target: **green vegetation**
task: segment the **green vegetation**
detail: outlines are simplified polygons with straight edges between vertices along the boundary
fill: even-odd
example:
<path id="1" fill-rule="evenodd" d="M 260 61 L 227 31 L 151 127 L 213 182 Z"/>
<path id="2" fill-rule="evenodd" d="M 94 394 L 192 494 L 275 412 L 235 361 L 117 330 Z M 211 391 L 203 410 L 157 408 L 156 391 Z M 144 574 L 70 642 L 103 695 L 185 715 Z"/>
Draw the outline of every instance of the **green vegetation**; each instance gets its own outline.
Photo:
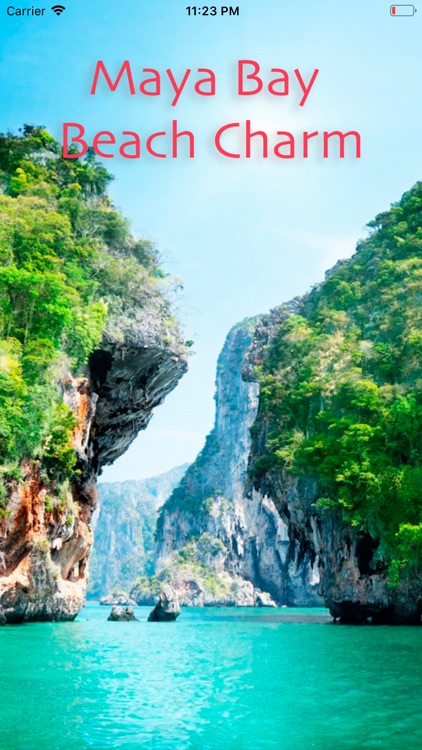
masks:
<path id="1" fill-rule="evenodd" d="M 0 134 L 0 464 L 6 480 L 24 458 L 39 459 L 50 480 L 61 482 L 72 473 L 75 461 L 71 441 L 75 421 L 71 411 L 61 400 L 58 387 L 63 373 L 81 373 L 90 353 L 98 345 L 105 327 L 112 336 L 121 336 L 129 319 L 141 311 L 160 328 L 159 334 L 167 341 L 178 332 L 163 285 L 169 284 L 159 266 L 156 252 L 150 242 L 135 240 L 129 231 L 128 223 L 113 206 L 105 191 L 112 177 L 90 152 L 82 159 L 65 160 L 61 157 L 59 144 L 41 127 L 25 126 L 20 135 Z"/>
<path id="2" fill-rule="evenodd" d="M 418 182 L 397 204 L 370 223 L 370 236 L 358 244 L 356 253 L 350 262 L 339 264 L 305 301 L 303 315 L 291 315 L 281 325 L 277 338 L 269 350 L 261 375 L 261 417 L 267 428 L 266 448 L 252 468 L 252 477 L 256 480 L 268 475 L 309 477 L 317 482 L 319 497 L 316 503 L 322 513 L 337 512 L 357 532 L 369 532 L 379 544 L 373 564 L 389 564 L 392 583 L 402 576 L 422 572 L 422 185 Z"/>
<path id="3" fill-rule="evenodd" d="M 211 559 L 226 552 L 223 542 L 208 532 L 203 532 L 198 539 L 194 540 L 193 539 L 175 553 L 173 563 L 169 571 L 171 583 L 173 576 L 177 578 L 179 570 L 183 570 L 183 577 L 190 577 L 200 584 L 204 590 L 214 596 L 220 595 L 221 596 L 228 595 L 227 581 L 212 568 Z"/>
<path id="4" fill-rule="evenodd" d="M 136 580 L 134 586 L 137 590 L 145 595 L 157 596 L 160 592 L 161 587 L 165 579 L 165 577 L 161 579 L 154 575 L 149 577 L 146 575 L 140 575 Z"/>
<path id="5" fill-rule="evenodd" d="M 227 551 L 222 541 L 208 532 L 205 532 L 195 538 L 191 538 L 183 547 L 173 551 L 171 562 L 157 573 L 151 576 L 143 575 L 138 578 L 132 590 L 135 599 L 158 594 L 163 583 L 168 582 L 176 587 L 181 580 L 193 582 L 201 589 L 212 596 L 216 596 L 224 599 L 229 597 L 231 580 L 228 575 L 213 569 L 212 560 L 219 555 L 224 555 Z"/>
<path id="6" fill-rule="evenodd" d="M 189 542 L 175 552 L 175 565 L 183 565 L 187 564 L 196 566 L 205 574 L 209 569 L 210 560 L 216 557 L 220 554 L 224 554 L 226 550 L 224 543 L 209 532 L 205 532 L 196 538 L 191 538 Z"/>

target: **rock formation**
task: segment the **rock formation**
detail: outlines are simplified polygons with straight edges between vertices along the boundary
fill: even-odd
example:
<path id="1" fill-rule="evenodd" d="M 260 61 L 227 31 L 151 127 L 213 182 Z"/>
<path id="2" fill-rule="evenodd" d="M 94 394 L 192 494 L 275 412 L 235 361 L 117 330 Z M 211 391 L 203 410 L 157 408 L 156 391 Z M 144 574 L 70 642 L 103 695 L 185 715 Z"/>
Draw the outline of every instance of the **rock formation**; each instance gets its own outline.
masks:
<path id="1" fill-rule="evenodd" d="M 233 588 L 243 581 L 270 594 L 278 604 L 310 604 L 324 601 L 334 617 L 342 622 L 420 623 L 422 615 L 422 504 L 421 500 L 422 432 L 421 349 L 422 333 L 421 281 L 422 259 L 420 250 L 422 183 L 417 183 L 400 201 L 371 221 L 369 237 L 359 242 L 351 260 L 339 262 L 309 294 L 277 308 L 254 324 L 244 324 L 231 330 L 218 363 L 215 427 L 203 450 L 165 506 L 158 524 L 158 571 L 168 575 L 185 600 L 199 604 L 236 601 Z M 251 601 L 244 588 L 241 599 Z"/>
<path id="2" fill-rule="evenodd" d="M 255 606 L 262 608 L 269 607 L 273 608 L 277 606 L 273 599 L 272 599 L 268 593 L 264 592 L 257 592 L 255 600 Z"/>
<path id="3" fill-rule="evenodd" d="M 379 543 L 362 530 L 351 528 L 337 511 L 320 510 L 315 505 L 319 495 L 315 478 L 311 476 L 286 479 L 280 471 L 274 471 L 264 474 L 257 482 L 248 481 L 249 492 L 254 496 L 257 491 L 273 501 L 290 542 L 291 557 L 299 568 L 301 560 L 309 560 L 316 573 L 323 604 L 328 608 L 335 619 L 345 623 L 420 623 L 422 602 L 419 583 L 417 579 L 403 587 L 394 587 L 390 585 L 385 564 L 377 567 L 371 563 Z M 253 341 L 244 365 L 243 374 L 246 381 L 253 382 L 256 378 L 255 371 L 265 360 L 269 348 L 277 335 L 281 324 L 289 315 L 306 313 L 307 298 L 302 298 L 281 306 L 262 318 L 255 331 Z M 265 417 L 258 412 L 254 428 L 254 439 L 249 458 L 250 467 L 260 459 L 266 439 L 268 428 Z"/>
<path id="4" fill-rule="evenodd" d="M 128 593 L 134 582 L 140 575 L 151 575 L 153 571 L 154 536 L 158 511 L 181 479 L 188 467 L 186 464 L 155 477 L 138 481 L 110 482 L 100 482 L 98 486 L 99 500 L 97 508 L 92 520 L 94 535 L 94 544 L 90 564 L 89 597 L 101 597 L 100 603 L 122 604 L 128 599 Z M 124 601 L 114 600 L 119 593 Z"/>
<path id="5" fill-rule="evenodd" d="M 114 605 L 111 612 L 107 620 L 110 621 L 119 621 L 123 622 L 134 621 L 138 621 L 134 614 L 133 607 L 131 606 L 121 607 L 123 606 Z"/>
<path id="6" fill-rule="evenodd" d="M 253 432 L 248 470 L 250 490 L 271 498 L 286 526 L 295 560 L 314 560 L 321 579 L 321 593 L 332 615 L 343 623 L 420 623 L 422 615 L 422 531 L 421 516 L 422 416 L 421 367 L 422 313 L 422 257 L 420 248 L 422 189 L 420 181 L 387 211 L 378 215 L 370 224 L 370 236 L 358 243 L 354 257 L 335 265 L 323 281 L 302 299 L 273 311 L 258 324 L 244 373 L 249 382 L 258 379 L 263 386 Z"/>
<path id="7" fill-rule="evenodd" d="M 0 153 L 2 233 L 0 240 L 1 267 L 0 290 L 2 315 L 0 345 L 0 604 L 8 621 L 73 619 L 84 603 L 87 580 L 87 564 L 92 541 L 91 518 L 97 502 L 96 480 L 102 468 L 116 460 L 149 422 L 153 410 L 175 386 L 187 368 L 186 351 L 170 300 L 171 279 L 158 265 L 158 255 L 151 242 L 133 237 L 128 222 L 113 205 L 106 189 L 112 177 L 90 152 L 78 159 L 64 160 L 60 144 L 41 126 L 25 125 L 18 134 L 0 134 Z"/>
<path id="8" fill-rule="evenodd" d="M 148 619 L 149 622 L 160 622 L 175 621 L 180 614 L 180 606 L 177 594 L 175 590 L 169 585 L 167 584 L 162 586 L 157 604 L 153 608 L 150 613 Z"/>
<path id="9" fill-rule="evenodd" d="M 126 338 L 104 334 L 102 346 L 91 354 L 86 377 L 73 378 L 68 373 L 60 381 L 64 402 L 70 406 L 78 421 L 74 436 L 78 474 L 62 488 L 60 496 L 55 496 L 36 462 L 27 462 L 24 466 L 23 482 L 11 485 L 7 514 L 0 517 L 0 563 L 2 570 L 0 580 L 0 602 L 8 622 L 20 622 L 26 620 L 72 620 L 84 605 L 87 583 L 87 565 L 92 543 L 91 518 L 97 502 L 97 477 L 103 466 L 112 462 L 124 452 L 139 432 L 147 426 L 153 410 L 175 386 L 187 367 L 184 349 L 180 342 L 173 341 L 170 346 L 157 337 L 153 341 L 134 325 L 131 331 L 125 331 Z"/>
<path id="10" fill-rule="evenodd" d="M 277 513 L 285 525 L 290 542 L 291 558 L 296 561 L 296 568 L 300 568 L 299 561 L 308 559 L 320 582 L 318 589 L 321 594 L 324 605 L 328 607 L 334 618 L 344 623 L 400 623 L 421 624 L 422 600 L 420 579 L 416 576 L 400 585 L 391 586 L 388 573 L 388 564 L 376 555 L 380 542 L 374 532 L 373 536 L 364 529 L 350 526 L 338 510 L 318 509 L 315 504 L 321 494 L 314 476 L 305 474 L 299 477 L 287 477 L 281 470 L 261 471 L 259 480 L 248 481 L 248 491 L 254 496 L 257 492 L 270 499 L 277 509 Z M 306 297 L 275 309 L 261 320 L 256 329 L 253 340 L 243 371 L 245 379 L 252 383 L 256 378 L 255 371 L 265 362 L 270 346 L 275 339 L 284 320 L 292 314 L 306 315 L 308 301 Z M 258 411 L 254 427 L 254 437 L 249 459 L 249 470 L 261 459 L 268 434 L 268 425 L 265 415 Z M 338 263 L 327 275 L 327 279 L 345 263 Z"/>
<path id="11" fill-rule="evenodd" d="M 261 591 L 265 592 L 280 605 L 284 604 L 305 606 L 322 602 L 318 594 L 319 572 L 315 553 L 307 550 L 303 556 L 290 533 L 288 523 L 280 515 L 272 499 L 259 491 L 246 492 L 247 469 L 250 447 L 250 430 L 257 414 L 259 386 L 257 382 L 243 380 L 242 369 L 247 365 L 245 358 L 252 342 L 258 319 L 251 319 L 236 325 L 229 333 L 218 361 L 216 383 L 216 415 L 214 429 L 207 438 L 205 447 L 161 511 L 157 528 L 157 554 L 156 573 L 169 575 L 182 603 L 197 606 L 218 604 L 223 605 L 252 606 L 263 601 Z M 142 590 L 131 594 L 139 601 L 142 597 Z"/>

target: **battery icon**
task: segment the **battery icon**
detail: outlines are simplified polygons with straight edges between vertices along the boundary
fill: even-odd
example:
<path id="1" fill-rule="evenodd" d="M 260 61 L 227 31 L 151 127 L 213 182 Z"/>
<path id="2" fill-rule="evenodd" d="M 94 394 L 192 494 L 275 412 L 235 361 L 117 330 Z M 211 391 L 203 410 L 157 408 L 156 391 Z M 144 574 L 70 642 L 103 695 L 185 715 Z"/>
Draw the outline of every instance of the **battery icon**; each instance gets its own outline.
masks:
<path id="1" fill-rule="evenodd" d="M 397 5 L 392 5 L 390 8 L 390 14 L 393 16 L 412 16 L 416 13 L 416 9 L 414 5 L 408 4 L 401 4 Z"/>

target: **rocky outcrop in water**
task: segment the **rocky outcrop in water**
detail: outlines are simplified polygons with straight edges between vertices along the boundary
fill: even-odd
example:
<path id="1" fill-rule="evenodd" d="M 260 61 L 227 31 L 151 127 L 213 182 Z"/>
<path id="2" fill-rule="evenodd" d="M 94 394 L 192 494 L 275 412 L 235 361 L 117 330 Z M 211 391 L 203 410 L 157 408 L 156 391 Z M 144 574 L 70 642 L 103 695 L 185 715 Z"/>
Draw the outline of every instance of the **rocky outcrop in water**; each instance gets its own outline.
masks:
<path id="1" fill-rule="evenodd" d="M 277 606 L 273 599 L 272 599 L 268 593 L 264 592 L 257 592 L 255 600 L 255 604 L 254 606 L 262 608 L 271 607 L 269 608 L 274 608 Z"/>
<path id="2" fill-rule="evenodd" d="M 149 622 L 164 622 L 175 621 L 180 614 L 180 603 L 176 592 L 169 584 L 162 586 L 157 604 L 154 607 L 150 613 L 148 619 Z"/>
<path id="3" fill-rule="evenodd" d="M 290 531 L 288 522 L 280 515 L 271 497 L 259 491 L 247 492 L 246 486 L 250 444 L 250 430 L 257 414 L 259 385 L 253 380 L 246 381 L 242 376 L 243 368 L 253 369 L 252 364 L 245 361 L 257 324 L 260 338 L 265 338 L 266 320 L 245 320 L 230 331 L 218 361 L 216 384 L 216 415 L 214 429 L 207 438 L 205 447 L 161 511 L 157 528 L 157 576 L 168 574 L 183 603 L 198 606 L 220 605 L 255 606 L 264 591 L 278 604 L 301 605 L 319 604 L 321 600 L 318 594 L 319 572 L 316 556 L 311 549 L 302 553 Z"/>
<path id="4" fill-rule="evenodd" d="M 107 620 L 109 621 L 118 622 L 116 621 L 122 622 L 137 621 L 132 606 L 128 606 L 124 607 L 116 605 L 114 605 L 111 612 Z"/>
<path id="5" fill-rule="evenodd" d="M 93 540 L 91 520 L 97 501 L 97 477 L 102 467 L 118 458 L 150 420 L 153 410 L 175 386 L 187 368 L 183 345 L 175 339 L 169 345 L 157 336 L 152 340 L 135 326 L 118 340 L 110 335 L 104 336 L 101 347 L 92 353 L 86 377 L 76 378 L 64 374 L 60 383 L 64 400 L 78 419 L 73 441 L 77 458 L 77 474 L 60 488 L 60 495 L 54 494 L 36 462 L 27 462 L 24 466 L 23 483 L 14 482 L 11 487 L 7 513 L 0 518 L 1 552 L 0 602 L 8 622 L 19 622 L 29 620 L 69 620 L 75 617 L 84 604 L 88 579 L 87 566 Z"/>
<path id="6" fill-rule="evenodd" d="M 179 599 L 176 592 L 173 587 L 167 584 L 161 587 L 160 594 L 158 598 L 158 602 L 148 615 L 148 622 L 174 622 L 180 616 L 180 608 Z"/>

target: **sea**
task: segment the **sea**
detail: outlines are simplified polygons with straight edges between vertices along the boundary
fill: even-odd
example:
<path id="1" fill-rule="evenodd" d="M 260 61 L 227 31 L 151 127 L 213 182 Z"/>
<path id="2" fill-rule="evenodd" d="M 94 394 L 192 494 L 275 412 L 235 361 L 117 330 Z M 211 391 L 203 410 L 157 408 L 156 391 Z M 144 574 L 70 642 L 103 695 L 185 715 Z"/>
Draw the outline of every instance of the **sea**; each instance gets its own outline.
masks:
<path id="1" fill-rule="evenodd" d="M 107 622 L 110 608 L 88 603 L 73 623 L 34 623 L 0 628 L 0 750 L 255 750 L 351 750 L 379 748 L 386 750 L 422 750 L 422 628 L 401 626 L 349 626 L 334 624 L 325 609 L 183 608 L 178 621 L 171 623 L 147 623 L 149 608 L 134 608 L 139 622 Z"/>

